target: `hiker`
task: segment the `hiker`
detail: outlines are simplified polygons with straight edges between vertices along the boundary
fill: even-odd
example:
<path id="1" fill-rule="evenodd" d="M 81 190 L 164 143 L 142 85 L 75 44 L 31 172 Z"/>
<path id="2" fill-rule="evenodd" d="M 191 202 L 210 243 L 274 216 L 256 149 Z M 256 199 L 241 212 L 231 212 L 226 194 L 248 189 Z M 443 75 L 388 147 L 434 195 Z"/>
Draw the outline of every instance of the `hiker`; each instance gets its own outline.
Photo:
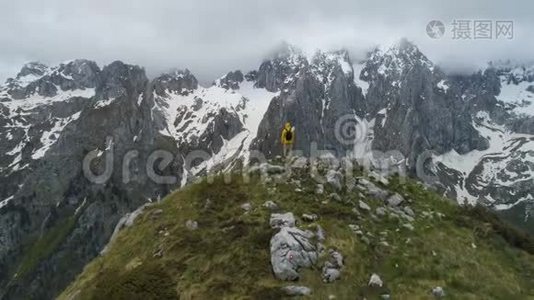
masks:
<path id="1" fill-rule="evenodd" d="M 283 156 L 286 157 L 290 156 L 295 138 L 295 128 L 291 126 L 290 122 L 286 122 L 283 129 L 282 130 L 281 138 L 281 142 L 283 146 Z"/>

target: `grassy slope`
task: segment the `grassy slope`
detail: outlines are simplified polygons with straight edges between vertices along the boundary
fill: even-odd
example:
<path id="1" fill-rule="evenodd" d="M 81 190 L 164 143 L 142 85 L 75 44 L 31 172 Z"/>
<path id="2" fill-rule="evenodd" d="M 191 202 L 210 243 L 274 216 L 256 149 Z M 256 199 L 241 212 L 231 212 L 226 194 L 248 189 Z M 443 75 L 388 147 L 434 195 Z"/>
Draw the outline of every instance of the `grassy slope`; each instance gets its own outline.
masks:
<path id="1" fill-rule="evenodd" d="M 382 218 L 376 221 L 364 212 L 360 219 L 351 211 L 360 196 L 356 193 L 340 193 L 346 203 L 331 201 L 323 203 L 328 197 L 328 188 L 324 195 L 314 194 L 315 183 L 310 179 L 302 180 L 302 192 L 294 192 L 295 185 L 286 183 L 263 185 L 256 178 L 246 185 L 236 176 L 228 185 L 218 176 L 212 184 L 205 182 L 191 185 L 169 196 L 161 203 L 147 209 L 135 222 L 134 226 L 122 231 L 108 253 L 90 263 L 79 277 L 65 290 L 60 299 L 135 299 L 275 299 L 281 299 L 279 287 L 290 284 L 274 279 L 270 269 L 269 242 L 273 232 L 268 225 L 270 211 L 260 206 L 267 200 L 273 200 L 285 211 L 292 211 L 297 217 L 304 213 L 315 213 L 320 216 L 318 223 L 326 230 L 326 247 L 337 247 L 345 257 L 346 265 L 342 272 L 342 279 L 331 284 L 321 283 L 319 269 L 301 271 L 302 277 L 297 284 L 313 288 L 312 299 L 328 299 L 328 295 L 335 295 L 337 299 L 377 298 L 378 292 L 369 290 L 366 285 L 371 273 L 379 274 L 394 299 L 430 299 L 429 290 L 435 286 L 443 286 L 449 299 L 534 299 L 534 256 L 511 246 L 489 224 L 473 219 L 469 210 L 458 207 L 411 181 L 401 184 L 395 179 L 387 186 L 390 190 L 400 192 L 413 200 L 411 206 L 416 213 L 415 232 L 403 228 L 397 219 Z M 348 228 L 348 224 L 358 224 L 373 235 L 368 246 Z M 198 220 L 199 230 L 191 231 L 184 226 L 188 219 Z M 251 202 L 254 208 L 250 213 L 244 214 L 240 204 Z M 444 217 L 423 217 L 423 211 L 444 213 Z M 386 239 L 390 246 L 384 247 L 378 243 L 381 232 L 385 232 Z M 363 199 L 374 208 L 380 204 L 378 200 Z M 153 257 L 160 247 L 163 251 L 162 257 Z M 161 208 L 163 213 L 156 217 L 154 211 Z M 312 226 L 301 221 L 299 227 Z M 205 208 L 206 199 L 210 199 L 211 205 Z"/>

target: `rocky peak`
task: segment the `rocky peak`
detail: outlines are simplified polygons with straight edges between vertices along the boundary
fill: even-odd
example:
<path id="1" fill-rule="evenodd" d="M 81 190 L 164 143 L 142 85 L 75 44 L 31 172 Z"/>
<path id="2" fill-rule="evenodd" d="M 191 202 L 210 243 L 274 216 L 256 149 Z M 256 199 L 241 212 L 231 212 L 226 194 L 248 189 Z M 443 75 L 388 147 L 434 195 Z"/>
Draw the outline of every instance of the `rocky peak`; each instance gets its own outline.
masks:
<path id="1" fill-rule="evenodd" d="M 239 70 L 235 70 L 237 71 L 232 71 L 215 81 L 214 85 L 227 89 L 231 89 L 234 90 L 239 89 L 239 84 L 244 81 L 244 76 L 242 72 Z"/>
<path id="2" fill-rule="evenodd" d="M 302 50 L 294 45 L 290 44 L 286 42 L 282 42 L 279 46 L 275 48 L 271 55 L 269 59 L 276 60 L 276 59 L 281 60 L 288 60 L 286 59 L 294 60 L 298 60 L 301 56 L 302 58 L 303 54 Z"/>
<path id="3" fill-rule="evenodd" d="M 122 96 L 129 96 L 131 99 L 134 95 L 136 100 L 139 94 L 142 94 L 146 87 L 146 83 L 148 82 L 144 69 L 138 66 L 126 64 L 120 61 L 115 61 L 101 69 L 101 85 L 98 87 L 96 92 L 99 98 L 104 99 L 109 99 L 118 98 Z"/>
<path id="4" fill-rule="evenodd" d="M 66 63 L 62 63 L 56 70 L 52 76 L 59 77 L 63 77 L 59 79 L 65 79 L 72 82 L 73 88 L 91 88 L 95 87 L 98 83 L 98 78 L 100 71 L 100 69 L 97 64 L 93 61 L 88 60 L 84 59 L 75 59 L 77 60 L 70 61 Z"/>
<path id="5" fill-rule="evenodd" d="M 469 75 L 460 74 L 456 74 L 448 76 L 449 81 L 455 86 L 457 87 L 464 100 L 470 100 L 481 95 L 489 95 L 493 96 L 499 94 L 501 86 L 499 76 L 499 71 L 492 67 L 491 67 L 483 71 L 481 70 Z"/>
<path id="6" fill-rule="evenodd" d="M 354 73 L 351 60 L 349 56 L 348 51 L 344 50 L 337 50 L 339 51 L 325 52 L 319 51 L 315 54 L 311 60 L 311 65 L 313 73 L 316 75 L 321 82 L 326 82 L 333 79 L 334 76 L 338 77 L 343 74 L 352 80 Z"/>
<path id="7" fill-rule="evenodd" d="M 489 68 L 495 69 L 498 74 L 502 79 L 503 82 L 507 84 L 518 84 L 524 81 L 529 82 L 534 82 L 534 63 L 530 62 L 524 63 L 526 62 L 499 61 L 495 62 L 489 62 Z"/>
<path id="8" fill-rule="evenodd" d="M 198 82 L 194 75 L 187 69 L 183 70 L 176 70 L 172 72 L 163 74 L 156 78 L 153 82 L 155 91 L 157 95 L 162 96 L 167 95 L 167 92 L 185 95 L 198 88 Z"/>
<path id="9" fill-rule="evenodd" d="M 284 43 L 272 56 L 261 64 L 256 76 L 257 81 L 256 86 L 260 88 L 265 88 L 271 92 L 276 92 L 285 89 L 289 87 L 293 87 L 300 71 L 308 65 L 308 62 L 306 58 L 298 48 Z"/>
<path id="10" fill-rule="evenodd" d="M 415 69 L 427 69 L 432 72 L 434 69 L 434 64 L 412 43 L 405 39 L 401 39 L 400 41 L 387 48 L 378 48 L 370 53 L 368 62 L 362 71 L 362 79 L 367 81 L 377 79 L 377 77 L 381 77 L 388 78 L 392 80 L 399 80 L 402 74 L 412 71 Z"/>
<path id="11" fill-rule="evenodd" d="M 15 79 L 11 78 L 6 81 L 6 92 L 14 99 L 22 99 L 36 94 L 43 97 L 54 97 L 61 91 L 70 91 L 80 89 L 92 88 L 97 87 L 100 70 L 95 62 L 83 59 L 80 59 L 60 64 L 59 66 L 49 67 L 41 63 L 33 62 L 26 64 L 17 75 Z"/>
<path id="12" fill-rule="evenodd" d="M 21 71 L 17 74 L 16 79 L 20 79 L 29 75 L 32 75 L 37 77 L 42 76 L 49 70 L 49 67 L 39 62 L 29 62 L 24 65 L 21 69 Z"/>

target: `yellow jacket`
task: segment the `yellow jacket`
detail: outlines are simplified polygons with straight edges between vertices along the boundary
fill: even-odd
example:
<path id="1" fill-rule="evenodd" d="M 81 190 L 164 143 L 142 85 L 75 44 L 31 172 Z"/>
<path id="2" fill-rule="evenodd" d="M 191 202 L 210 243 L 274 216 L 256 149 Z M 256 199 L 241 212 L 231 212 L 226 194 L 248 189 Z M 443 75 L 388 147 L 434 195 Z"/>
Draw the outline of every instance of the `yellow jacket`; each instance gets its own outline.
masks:
<path id="1" fill-rule="evenodd" d="M 281 136 L 281 143 L 284 144 L 293 144 L 293 143 L 295 139 L 295 128 L 291 126 L 285 126 L 282 131 Z M 287 139 L 288 134 L 286 133 L 290 132 L 291 138 L 289 139 Z"/>

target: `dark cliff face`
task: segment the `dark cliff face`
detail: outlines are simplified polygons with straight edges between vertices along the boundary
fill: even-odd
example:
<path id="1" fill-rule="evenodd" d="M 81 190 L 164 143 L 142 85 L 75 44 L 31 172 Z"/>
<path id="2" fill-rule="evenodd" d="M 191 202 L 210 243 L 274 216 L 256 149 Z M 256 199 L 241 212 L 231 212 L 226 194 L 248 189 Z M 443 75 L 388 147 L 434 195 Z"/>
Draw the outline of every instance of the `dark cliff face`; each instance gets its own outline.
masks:
<path id="1" fill-rule="evenodd" d="M 367 120 L 371 150 L 400 151 L 407 159 L 407 167 L 413 171 L 419 155 L 429 149 L 440 155 L 454 152 L 460 155 L 489 149 L 499 154 L 477 157 L 471 170 L 463 170 L 457 166 L 438 162 L 434 171 L 441 191 L 454 198 L 468 195 L 488 205 L 510 204 L 533 195 L 528 175 L 534 172 L 533 156 L 530 146 L 534 141 L 532 136 L 514 136 L 514 133 L 534 134 L 533 116 L 518 113 L 527 103 L 508 103 L 501 101 L 501 91 L 510 85 L 528 86 L 534 79 L 530 71 L 495 67 L 470 75 L 446 75 L 409 42 L 403 41 L 388 49 L 373 51 L 356 75 L 347 51 L 319 52 L 308 58 L 293 47 L 285 47 L 251 72 L 232 71 L 215 82 L 215 90 L 199 86 L 197 79 L 187 70 L 164 74 L 150 81 L 142 68 L 115 61 L 101 70 L 93 61 L 75 60 L 52 68 L 35 62 L 25 65 L 17 76 L 0 88 L 0 226 L 0 271 L 0 296 L 8 298 L 52 298 L 105 246 L 120 217 L 152 199 L 162 197 L 181 184 L 186 154 L 199 150 L 211 157 L 223 152 L 233 138 L 243 136 L 232 147 L 239 149 L 230 159 L 240 159 L 250 148 L 270 157 L 281 154 L 280 135 L 283 124 L 289 120 L 296 129 L 295 149 L 309 156 L 312 150 L 327 150 L 340 157 L 353 153 L 355 143 L 339 132 L 338 120 Z M 174 182 L 156 184 L 148 177 L 146 165 L 157 149 L 173 154 L 172 162 L 155 173 L 175 176 Z M 83 173 L 82 162 L 90 152 L 94 156 L 90 166 L 97 175 L 105 172 L 107 162 L 114 167 L 108 181 L 96 185 Z M 257 128 L 249 128 L 246 122 L 251 106 L 258 105 L 251 96 L 263 94 L 268 104 Z M 495 148 L 495 138 L 504 140 L 500 149 Z M 105 160 L 113 151 L 113 161 Z M 485 169 L 498 170 L 489 175 Z M 198 167 L 199 161 L 189 167 Z"/>
<path id="2" fill-rule="evenodd" d="M 525 98 L 531 97 L 528 87 L 532 79 L 531 74 L 526 67 L 506 67 L 491 64 L 488 69 L 469 75 L 455 75 L 450 77 L 459 94 L 466 103 L 474 125 L 478 130 L 483 132 L 490 145 L 490 151 L 481 156 L 479 160 L 470 162 L 475 166 L 465 174 L 442 164 L 437 165 L 440 184 L 447 195 L 460 201 L 469 193 L 479 202 L 502 210 L 501 214 L 514 223 L 534 231 L 530 217 L 531 212 L 531 200 L 534 196 L 531 175 L 534 170 L 534 154 L 531 150 L 534 142 L 532 127 L 533 115 L 518 114 L 516 108 L 530 103 L 521 103 L 522 99 L 514 99 L 512 104 L 507 96 L 509 88 L 517 92 L 523 85 Z"/>
<path id="3" fill-rule="evenodd" d="M 487 147 L 487 143 L 471 125 L 472 121 L 467 104 L 461 98 L 446 76 L 436 67 L 412 44 L 403 41 L 398 45 L 385 51 L 374 51 L 362 72 L 368 80 L 370 85 L 366 100 L 371 116 L 375 116 L 380 124 L 374 127 L 375 137 L 372 148 L 383 151 L 398 150 L 408 158 L 408 167 L 413 168 L 416 162 L 416 157 L 425 150 L 432 150 L 442 154 L 454 148 L 458 153 L 466 153 L 475 149 L 483 149 Z"/>
<path id="4" fill-rule="evenodd" d="M 287 68 L 276 68 L 285 72 L 273 72 L 271 68 L 260 68 L 258 72 L 258 78 L 269 78 L 268 82 L 284 83 L 267 87 L 281 92 L 271 103 L 261 123 L 253 148 L 259 150 L 267 156 L 273 156 L 281 153 L 279 136 L 285 122 L 289 121 L 296 128 L 296 137 L 294 149 L 302 151 L 304 155 L 310 155 L 311 149 L 332 151 L 336 155 L 344 155 L 353 147 L 336 138 L 335 125 L 340 118 L 347 115 L 362 115 L 364 104 L 363 96 L 360 89 L 354 84 L 354 73 L 350 59 L 345 51 L 326 53 L 317 53 L 309 62 L 301 53 L 289 51 L 279 55 L 274 59 L 263 63 L 262 66 L 275 66 L 280 64 L 292 66 Z"/>
<path id="5" fill-rule="evenodd" d="M 97 90 L 91 98 L 68 98 L 60 110 L 53 106 L 41 105 L 34 111 L 30 110 L 35 117 L 46 115 L 58 118 L 64 113 L 77 111 L 62 131 L 57 133 L 57 140 L 40 159 L 32 158 L 30 152 L 21 159 L 30 165 L 23 169 L 20 176 L 7 174 L 6 181 L 19 184 L 18 188 L 11 187 L 6 193 L 11 193 L 14 197 L 0 212 L 0 237 L 3 241 L 0 253 L 0 262 L 10 273 L 3 273 L 2 284 L 6 298 L 28 297 L 46 299 L 52 297 L 79 272 L 85 263 L 99 253 L 107 242 L 119 218 L 147 201 L 165 195 L 178 183 L 163 185 L 154 183 L 146 175 L 145 162 L 154 150 L 166 150 L 177 155 L 178 151 L 173 140 L 160 134 L 153 121 L 151 112 L 154 102 L 150 85 L 142 68 L 115 62 L 97 71 L 93 82 L 88 82 L 88 76 L 73 77 L 72 91 L 81 86 L 93 86 Z M 93 184 L 83 175 L 82 162 L 85 156 L 92 151 L 99 150 L 105 153 L 91 161 L 96 174 L 105 170 L 106 158 L 111 148 L 113 153 L 112 172 L 108 181 L 102 184 Z M 33 127 L 44 126 L 35 121 L 27 123 L 30 129 L 18 137 L 20 141 L 38 139 L 40 134 L 33 135 Z M 137 150 L 130 164 L 129 183 L 124 177 L 124 158 L 131 149 Z M 160 173 L 163 174 L 182 175 L 181 162 L 176 160 Z M 45 241 L 52 244 L 39 249 L 39 242 L 44 237 Z M 79 110 L 68 109 L 76 104 Z"/>
<path id="6" fill-rule="evenodd" d="M 197 79 L 187 70 L 162 75 L 153 80 L 153 85 L 156 92 L 155 99 L 156 106 L 155 111 L 156 117 L 163 119 L 159 127 L 160 131 L 167 132 L 177 145 L 179 152 L 185 156 L 193 151 L 201 151 L 209 155 L 213 155 L 219 152 L 225 141 L 229 140 L 243 130 L 243 125 L 237 112 L 238 108 L 229 108 L 208 102 L 214 99 L 205 99 L 198 84 Z M 219 86 L 227 90 L 239 89 L 239 83 L 243 81 L 243 74 L 239 71 L 229 73 L 218 82 Z M 189 106 L 181 102 L 185 101 L 183 97 L 189 97 L 194 98 L 194 105 Z M 197 134 L 195 126 L 204 126 L 205 130 Z M 192 167 L 197 165 L 202 161 L 194 161 Z"/>
<path id="7" fill-rule="evenodd" d="M 172 73 L 163 74 L 156 78 L 153 82 L 154 90 L 158 96 L 165 96 L 168 92 L 172 92 L 180 94 L 185 94 L 189 93 L 193 90 L 198 88 L 198 81 L 190 71 L 186 69 L 187 70 L 182 71 L 178 70 Z"/>
<path id="8" fill-rule="evenodd" d="M 335 124 L 344 116 L 352 114 L 370 120 L 374 118 L 379 125 L 374 127 L 373 149 L 384 151 L 397 150 L 407 157 L 411 169 L 415 166 L 415 157 L 427 149 L 443 153 L 455 148 L 460 153 L 465 153 L 475 149 L 484 149 L 488 145 L 473 127 L 468 105 L 454 88 L 448 89 L 448 78 L 440 71 L 413 45 L 406 41 L 402 41 L 386 51 L 374 51 L 360 74 L 354 74 L 351 61 L 346 52 L 319 53 L 309 62 L 298 52 L 283 52 L 270 61 L 264 62 L 258 71 L 259 84 L 273 90 L 280 90 L 282 94 L 273 101 L 261 126 L 254 147 L 270 155 L 279 154 L 278 137 L 277 133 L 285 121 L 291 121 L 297 129 L 297 139 L 295 147 L 309 154 L 310 143 L 315 142 L 320 150 L 334 150 L 336 155 L 342 155 L 352 148 L 336 137 Z M 360 88 L 354 84 L 354 75 L 370 83 L 365 100 Z"/>
<path id="9" fill-rule="evenodd" d="M 29 63 L 22 68 L 15 79 L 8 79 L 7 84 L 9 88 L 9 95 L 14 99 L 23 99 L 35 94 L 48 97 L 52 97 L 63 91 L 87 88 L 94 88 L 98 83 L 98 75 L 100 71 L 98 67 L 94 62 L 82 59 L 78 59 L 67 63 L 62 64 L 55 68 L 51 68 L 39 63 Z M 27 84 L 25 80 L 33 80 Z"/>

